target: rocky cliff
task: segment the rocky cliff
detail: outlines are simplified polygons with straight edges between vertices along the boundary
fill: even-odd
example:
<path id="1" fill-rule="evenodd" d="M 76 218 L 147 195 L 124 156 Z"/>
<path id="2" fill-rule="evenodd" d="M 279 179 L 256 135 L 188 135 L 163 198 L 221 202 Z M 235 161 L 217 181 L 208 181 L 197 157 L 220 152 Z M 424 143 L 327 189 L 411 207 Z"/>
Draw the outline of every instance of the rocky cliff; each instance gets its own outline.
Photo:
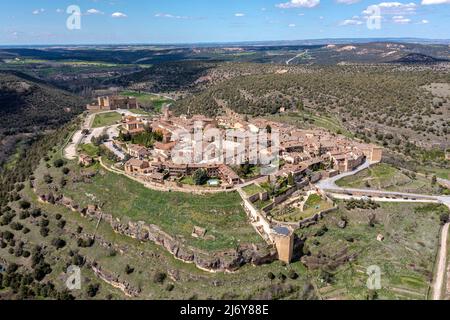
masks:
<path id="1" fill-rule="evenodd" d="M 42 201 L 64 206 L 83 215 L 107 222 L 112 227 L 115 232 L 131 237 L 140 241 L 151 241 L 163 247 L 168 251 L 176 258 L 188 263 L 193 263 L 199 268 L 205 270 L 214 272 L 235 271 L 244 265 L 250 263 L 254 265 L 259 265 L 272 262 L 277 259 L 277 253 L 275 248 L 269 247 L 260 248 L 252 244 L 248 244 L 240 245 L 238 249 L 233 249 L 217 252 L 207 252 L 188 246 L 162 230 L 156 225 L 152 224 L 148 224 L 142 221 L 136 222 L 129 222 L 126 224 L 115 218 L 110 214 L 102 212 L 96 205 L 90 205 L 86 208 L 82 208 L 71 199 L 64 196 L 58 196 L 56 197 L 51 194 L 39 196 Z"/>

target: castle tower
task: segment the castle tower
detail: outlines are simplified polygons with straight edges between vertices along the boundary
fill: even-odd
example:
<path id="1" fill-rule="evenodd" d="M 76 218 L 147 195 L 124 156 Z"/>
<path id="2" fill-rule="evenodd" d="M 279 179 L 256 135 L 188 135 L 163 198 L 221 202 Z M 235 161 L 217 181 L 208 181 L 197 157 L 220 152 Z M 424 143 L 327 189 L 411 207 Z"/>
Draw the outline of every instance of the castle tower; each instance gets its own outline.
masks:
<path id="1" fill-rule="evenodd" d="M 382 158 L 382 154 L 383 152 L 382 148 L 377 146 L 373 146 L 370 153 L 370 162 L 381 162 Z"/>
<path id="2" fill-rule="evenodd" d="M 286 263 L 290 263 L 293 257 L 294 241 L 294 234 L 293 230 L 287 227 L 276 227 L 272 229 L 272 238 L 275 243 L 278 252 L 278 256 L 279 260 Z"/>

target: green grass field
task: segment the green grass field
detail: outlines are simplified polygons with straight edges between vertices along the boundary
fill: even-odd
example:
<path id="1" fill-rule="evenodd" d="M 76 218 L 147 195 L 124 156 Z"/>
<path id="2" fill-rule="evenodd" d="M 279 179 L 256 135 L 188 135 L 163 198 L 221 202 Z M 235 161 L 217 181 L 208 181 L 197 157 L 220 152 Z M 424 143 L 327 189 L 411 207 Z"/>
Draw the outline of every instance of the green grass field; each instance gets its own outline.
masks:
<path id="1" fill-rule="evenodd" d="M 93 128 L 97 128 L 102 127 L 109 126 L 113 125 L 122 119 L 122 115 L 116 112 L 108 112 L 106 113 L 97 114 L 94 119 L 93 124 Z"/>
<path id="2" fill-rule="evenodd" d="M 288 222 L 297 222 L 311 217 L 321 212 L 332 208 L 333 204 L 328 202 L 318 195 L 316 194 L 311 194 L 306 201 L 305 206 L 303 211 L 297 208 L 290 207 L 284 208 L 277 208 L 270 213 L 279 221 Z"/>
<path id="3" fill-rule="evenodd" d="M 148 223 L 157 225 L 170 234 L 177 237 L 187 244 L 198 248 L 213 251 L 234 248 L 241 243 L 259 243 L 263 241 L 251 226 L 241 205 L 241 197 L 236 193 L 223 193 L 201 196 L 185 193 L 153 191 L 123 176 L 103 171 L 98 165 L 85 170 L 95 171 L 100 169 L 102 173 L 97 175 L 90 183 L 73 183 L 70 178 L 63 192 L 82 206 L 95 203 L 105 203 L 104 211 L 124 221 L 144 221 Z M 212 240 L 196 239 L 191 236 L 194 226 L 198 226 L 207 229 L 207 234 L 215 238 Z M 42 167 L 38 176 L 43 176 L 48 170 L 56 182 L 60 180 L 61 173 L 59 169 Z M 79 175 L 80 169 L 75 165 L 71 165 L 71 175 Z M 45 190 L 49 187 L 41 182 L 40 187 Z"/>
<path id="4" fill-rule="evenodd" d="M 243 188 L 243 191 L 249 196 L 250 196 L 264 192 L 265 192 L 265 190 L 259 186 L 255 184 L 251 184 Z"/>
<path id="5" fill-rule="evenodd" d="M 124 91 L 120 93 L 122 94 L 120 95 L 130 97 L 135 97 L 140 105 L 145 107 L 152 106 L 156 112 L 160 112 L 163 105 L 167 103 L 170 103 L 172 101 L 154 94 L 131 91 Z"/>
<path id="6" fill-rule="evenodd" d="M 439 185 L 431 185 L 431 177 L 430 179 L 417 175 L 415 178 L 390 165 L 381 163 L 373 166 L 352 176 L 346 177 L 336 182 L 337 185 L 342 187 L 359 188 L 374 189 L 412 193 L 429 194 L 439 194 Z"/>
<path id="7" fill-rule="evenodd" d="M 115 233 L 107 223 L 101 222 L 97 231 L 96 226 L 97 221 L 84 218 L 80 215 L 62 207 L 43 204 L 39 202 L 31 189 L 27 186 L 22 194 L 35 205 L 39 207 L 49 216 L 51 234 L 45 238 L 39 236 L 39 227 L 34 224 L 31 218 L 27 221 L 21 220 L 24 225 L 30 228 L 31 232 L 26 235 L 27 245 L 31 247 L 37 243 L 46 246 L 46 256 L 49 261 L 53 261 L 52 266 L 53 272 L 46 280 L 52 280 L 58 288 L 64 289 L 64 267 L 71 262 L 70 250 L 76 251 L 91 261 L 95 260 L 102 269 L 114 274 L 122 281 L 127 281 L 133 288 L 139 288 L 143 291 L 137 299 L 215 299 L 268 299 L 271 295 L 281 298 L 301 299 L 304 285 L 310 281 L 307 272 L 300 262 L 295 262 L 288 266 L 279 262 L 263 265 L 256 268 L 250 265 L 244 266 L 236 273 L 210 273 L 198 269 L 192 264 L 188 264 L 174 258 L 164 249 L 150 242 L 143 242 Z M 131 299 L 124 296 L 119 289 L 113 287 L 96 277 L 86 264 L 81 270 L 83 278 L 82 289 L 72 292 L 79 299 L 87 299 L 86 288 L 89 283 L 100 283 L 100 293 L 93 299 Z M 91 248 L 79 248 L 71 234 L 77 234 L 77 227 L 83 227 L 83 233 L 91 235 L 97 233 L 97 239 L 112 244 L 114 249 L 104 248 L 98 240 Z M 290 270 L 297 271 L 299 279 L 271 280 L 267 277 L 269 272 L 277 275 L 282 274 L 287 275 Z M 153 283 L 154 272 L 176 275 L 176 281 L 169 277 L 161 284 Z M 68 245 L 64 248 L 57 251 L 52 245 L 51 241 L 57 235 L 66 240 Z M 57 229 L 55 215 L 60 214 L 67 223 L 64 231 Z M 4 257 L 9 261 L 15 261 L 19 259 L 8 253 L 6 249 L 0 249 L 0 257 Z M 126 264 L 135 269 L 130 275 L 125 272 Z M 175 287 L 170 291 L 166 289 L 169 284 Z M 7 227 L 0 227 L 1 232 Z M 24 236 L 17 232 L 17 237 Z"/>
<path id="8" fill-rule="evenodd" d="M 382 289 L 378 291 L 379 299 L 425 299 L 431 282 L 440 229 L 439 216 L 442 211 L 448 210 L 446 207 L 434 204 L 414 204 L 380 203 L 381 207 L 376 210 L 346 210 L 344 205 L 340 205 L 339 211 L 326 216 L 319 224 L 308 229 L 299 230 L 298 233 L 308 237 L 306 245 L 314 256 L 320 252 L 330 257 L 346 247 L 349 254 L 356 254 L 356 260 L 332 271 L 334 279 L 326 298 L 335 298 L 364 299 L 368 292 L 366 285 L 367 277 L 366 270 L 369 266 L 376 265 L 380 267 Z M 346 217 L 348 224 L 345 230 L 337 227 L 335 218 L 340 216 Z M 369 227 L 368 218 L 369 213 L 374 213 L 376 217 L 375 227 Z M 324 224 L 329 229 L 323 236 L 313 236 Z M 377 241 L 377 234 L 382 234 L 386 239 L 382 242 Z"/>
<path id="9" fill-rule="evenodd" d="M 92 144 L 80 144 L 78 148 L 80 152 L 84 153 L 92 157 L 97 157 L 99 154 L 99 147 L 97 147 Z"/>
<path id="10" fill-rule="evenodd" d="M 431 167 L 420 167 L 419 166 L 418 171 L 431 176 L 433 174 L 440 178 L 450 180 L 450 169 L 441 168 Z"/>

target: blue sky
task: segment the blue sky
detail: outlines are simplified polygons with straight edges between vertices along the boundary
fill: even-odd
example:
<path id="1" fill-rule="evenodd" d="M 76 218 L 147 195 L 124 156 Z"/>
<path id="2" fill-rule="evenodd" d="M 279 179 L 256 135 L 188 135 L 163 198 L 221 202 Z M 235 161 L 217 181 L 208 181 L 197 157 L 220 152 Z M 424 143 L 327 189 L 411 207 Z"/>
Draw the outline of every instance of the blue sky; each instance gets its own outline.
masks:
<path id="1" fill-rule="evenodd" d="M 354 37 L 416 37 L 440 39 L 450 39 L 450 0 L 408 0 L 404 1 L 348 0 L 69 0 L 23 0 L 9 1 L 1 0 L 0 5 L 0 45 L 17 44 L 56 44 L 155 43 L 231 42 L 240 41 L 291 40 Z M 68 30 L 65 23 L 69 16 L 65 11 L 69 5 L 77 5 L 81 10 L 81 30 Z M 370 5 L 378 5 L 381 23 L 379 29 L 369 29 L 366 24 L 370 14 L 367 10 Z M 378 14 L 371 13 L 373 18 L 377 18 Z"/>

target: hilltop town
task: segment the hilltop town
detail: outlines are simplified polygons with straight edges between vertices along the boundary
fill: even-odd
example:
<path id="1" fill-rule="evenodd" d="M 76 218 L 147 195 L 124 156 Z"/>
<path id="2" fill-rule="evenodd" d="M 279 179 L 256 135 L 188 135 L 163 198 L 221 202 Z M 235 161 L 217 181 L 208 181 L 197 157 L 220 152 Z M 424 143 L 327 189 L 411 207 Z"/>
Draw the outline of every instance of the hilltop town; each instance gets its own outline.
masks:
<path id="1" fill-rule="evenodd" d="M 0 160 L 4 162 L 0 171 L 0 298 L 153 299 L 301 299 L 450 299 L 448 240 L 450 193 L 448 127 L 449 103 L 448 62 L 414 65 L 408 62 L 362 64 L 368 49 L 380 56 L 402 46 L 398 44 L 350 44 L 295 47 L 169 48 L 54 48 L 2 51 L 8 61 L 0 65 L 22 73 L 2 72 L 4 101 L 12 109 L 4 111 Z M 390 58 L 370 60 L 390 62 L 417 48 L 441 57 L 448 52 L 447 46 L 409 45 Z M 383 286 L 374 288 L 366 286 L 372 266 L 380 268 Z M 78 267 L 81 274 L 81 290 L 68 290 L 66 280 Z M 322 66 L 315 63 L 337 58 L 339 65 Z"/>
<path id="2" fill-rule="evenodd" d="M 292 221 L 302 225 L 316 218 L 332 207 L 330 198 L 316 190 L 314 184 L 323 179 L 331 178 L 343 173 L 351 172 L 366 163 L 374 164 L 382 161 L 382 147 L 354 140 L 320 129 L 302 130 L 289 125 L 260 118 L 249 118 L 238 115 L 209 118 L 201 115 L 188 115 L 174 116 L 167 104 L 163 109 L 162 114 L 150 115 L 130 114 L 128 110 L 139 108 L 134 98 L 114 97 L 99 97 L 97 104 L 87 106 L 87 110 L 97 112 L 114 111 L 121 115 L 120 120 L 104 128 L 102 133 L 107 133 L 107 137 L 103 137 L 103 143 L 116 157 L 117 162 L 112 166 L 113 170 L 122 171 L 128 176 L 150 188 L 158 190 L 203 193 L 239 191 L 244 201 L 248 203 L 246 209 L 256 230 L 267 242 L 276 244 L 280 259 L 288 263 L 293 259 L 294 230 L 290 225 L 275 221 L 269 214 L 286 205 L 303 207 L 309 196 L 316 194 L 323 200 L 323 209 L 318 204 L 316 212 Z M 84 166 L 92 165 L 95 159 L 84 153 L 78 153 L 79 163 Z M 256 201 L 266 202 L 266 205 L 255 211 L 252 203 Z M 194 141 L 196 131 L 202 134 L 200 141 Z M 206 233 L 199 227 L 194 229 L 193 234 Z M 268 163 L 261 163 L 261 156 L 270 159 Z M 244 191 L 252 188 L 258 191 L 254 194 Z M 306 192 L 307 196 L 299 201 L 299 195 Z M 133 139 L 142 143 L 132 143 Z M 272 185 L 277 191 L 271 191 Z"/>

